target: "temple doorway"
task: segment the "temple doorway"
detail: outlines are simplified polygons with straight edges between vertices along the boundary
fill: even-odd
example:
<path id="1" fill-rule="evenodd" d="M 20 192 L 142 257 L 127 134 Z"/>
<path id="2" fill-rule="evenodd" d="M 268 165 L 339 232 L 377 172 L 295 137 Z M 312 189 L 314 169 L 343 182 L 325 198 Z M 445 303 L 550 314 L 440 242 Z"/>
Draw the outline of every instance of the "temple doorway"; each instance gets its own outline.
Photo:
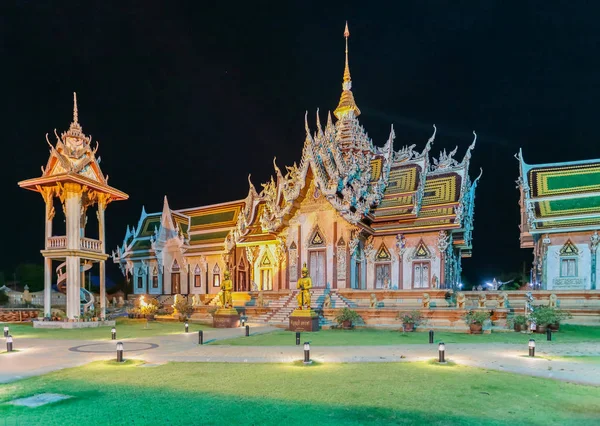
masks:
<path id="1" fill-rule="evenodd" d="M 312 280 L 312 284 L 314 288 L 326 288 L 326 254 L 325 250 L 315 250 L 309 252 L 309 274 Z"/>

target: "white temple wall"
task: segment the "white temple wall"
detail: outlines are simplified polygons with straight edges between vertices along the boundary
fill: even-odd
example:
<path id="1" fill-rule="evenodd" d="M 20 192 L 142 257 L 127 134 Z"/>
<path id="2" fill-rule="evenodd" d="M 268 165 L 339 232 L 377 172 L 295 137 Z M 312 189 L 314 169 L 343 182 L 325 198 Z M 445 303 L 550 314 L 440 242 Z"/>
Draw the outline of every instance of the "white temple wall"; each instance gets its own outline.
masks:
<path id="1" fill-rule="evenodd" d="M 591 288 L 591 252 L 588 244 L 575 244 L 579 252 L 578 256 L 569 256 L 567 257 L 575 260 L 575 275 L 567 274 L 563 274 L 569 276 L 561 276 L 561 261 L 568 258 L 565 256 L 561 256 L 560 252 L 563 247 L 563 244 L 558 245 L 549 245 L 546 260 L 547 261 L 546 290 L 579 290 Z"/>
<path id="2" fill-rule="evenodd" d="M 405 235 L 406 243 L 406 250 L 403 256 L 403 261 L 402 265 L 403 269 L 402 279 L 403 277 L 402 289 L 413 289 L 414 279 L 413 272 L 415 262 L 425 263 L 429 263 L 430 269 L 428 286 L 418 288 L 430 288 L 434 275 L 437 279 L 438 286 L 439 286 L 441 273 L 441 262 L 440 253 L 438 247 L 438 236 L 436 232 L 429 234 L 414 234 Z M 416 258 L 415 255 L 421 239 L 431 255 L 427 258 Z"/>

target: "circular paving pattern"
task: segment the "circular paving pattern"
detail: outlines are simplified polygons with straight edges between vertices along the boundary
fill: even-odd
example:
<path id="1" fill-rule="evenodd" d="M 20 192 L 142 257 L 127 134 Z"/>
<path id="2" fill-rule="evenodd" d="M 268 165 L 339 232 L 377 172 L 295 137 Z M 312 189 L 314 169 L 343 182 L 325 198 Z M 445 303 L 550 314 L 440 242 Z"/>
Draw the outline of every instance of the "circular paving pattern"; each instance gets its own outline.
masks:
<path id="1" fill-rule="evenodd" d="M 113 341 L 112 343 L 108 343 L 108 342 L 92 344 L 81 345 L 74 347 L 69 348 L 69 351 L 85 353 L 114 353 L 116 349 L 116 345 L 117 341 Z M 159 347 L 159 345 L 153 343 L 131 342 L 122 342 L 124 346 L 124 351 L 125 353 L 142 351 L 154 349 Z"/>

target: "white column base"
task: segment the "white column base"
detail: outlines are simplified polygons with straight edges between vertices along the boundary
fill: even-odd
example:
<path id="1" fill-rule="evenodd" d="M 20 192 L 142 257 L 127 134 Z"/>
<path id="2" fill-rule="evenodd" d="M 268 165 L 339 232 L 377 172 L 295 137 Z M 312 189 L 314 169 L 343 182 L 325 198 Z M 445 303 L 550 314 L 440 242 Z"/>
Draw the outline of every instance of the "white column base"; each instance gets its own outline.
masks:
<path id="1" fill-rule="evenodd" d="M 66 296 L 67 300 L 66 307 L 66 314 L 69 319 L 74 319 L 81 315 L 80 310 L 81 310 L 80 303 L 80 291 L 81 287 L 80 278 L 81 277 L 80 270 L 80 261 L 79 257 L 72 256 L 68 256 L 66 260 L 67 285 L 66 290 Z"/>

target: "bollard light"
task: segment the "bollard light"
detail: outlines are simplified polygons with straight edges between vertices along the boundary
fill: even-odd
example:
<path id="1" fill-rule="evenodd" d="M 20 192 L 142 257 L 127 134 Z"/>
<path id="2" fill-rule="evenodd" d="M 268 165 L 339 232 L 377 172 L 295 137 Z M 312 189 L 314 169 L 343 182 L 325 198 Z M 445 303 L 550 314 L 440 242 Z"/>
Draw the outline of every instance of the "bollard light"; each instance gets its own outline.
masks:
<path id="1" fill-rule="evenodd" d="M 242 319 L 241 322 L 241 326 L 244 327 L 245 325 L 245 319 Z"/>
<path id="2" fill-rule="evenodd" d="M 429 344 L 433 344 L 434 342 L 434 332 L 435 331 L 431 330 L 429 332 Z"/>
<path id="3" fill-rule="evenodd" d="M 245 336 L 248 337 L 249 335 L 249 325 L 246 325 L 245 328 Z"/>
<path id="4" fill-rule="evenodd" d="M 300 340 L 301 334 L 300 332 L 296 332 L 296 345 L 300 345 Z"/>
<path id="5" fill-rule="evenodd" d="M 535 341 L 534 339 L 530 339 L 528 344 L 529 350 L 529 355 L 530 357 L 534 357 L 535 355 Z"/>
<path id="6" fill-rule="evenodd" d="M 122 342 L 118 342 L 116 345 L 117 355 L 117 362 L 123 362 L 123 356 L 124 346 Z"/>
<path id="7" fill-rule="evenodd" d="M 549 328 L 547 328 L 546 333 L 547 341 L 551 341 L 552 339 L 552 330 Z"/>
<path id="8" fill-rule="evenodd" d="M 203 332 L 201 329 L 198 333 L 199 345 L 203 345 Z"/>
<path id="9" fill-rule="evenodd" d="M 9 334 L 9 328 L 8 326 L 4 326 L 4 337 L 7 337 Z"/>
<path id="10" fill-rule="evenodd" d="M 12 352 L 13 350 L 13 339 L 11 335 L 7 335 L 6 340 L 7 348 L 7 352 Z"/>
<path id="11" fill-rule="evenodd" d="M 312 362 L 310 359 L 310 344 L 309 342 L 305 342 L 304 345 L 304 359 L 303 363 L 306 365 L 312 363 Z"/>
<path id="12" fill-rule="evenodd" d="M 185 323 L 185 333 L 188 333 L 189 329 L 189 325 L 187 321 Z"/>
<path id="13" fill-rule="evenodd" d="M 112 327 L 111 332 L 111 340 L 116 340 L 116 328 L 114 327 Z"/>
<path id="14" fill-rule="evenodd" d="M 438 346 L 439 356 L 438 362 L 441 363 L 445 363 L 445 345 L 442 341 Z"/>

